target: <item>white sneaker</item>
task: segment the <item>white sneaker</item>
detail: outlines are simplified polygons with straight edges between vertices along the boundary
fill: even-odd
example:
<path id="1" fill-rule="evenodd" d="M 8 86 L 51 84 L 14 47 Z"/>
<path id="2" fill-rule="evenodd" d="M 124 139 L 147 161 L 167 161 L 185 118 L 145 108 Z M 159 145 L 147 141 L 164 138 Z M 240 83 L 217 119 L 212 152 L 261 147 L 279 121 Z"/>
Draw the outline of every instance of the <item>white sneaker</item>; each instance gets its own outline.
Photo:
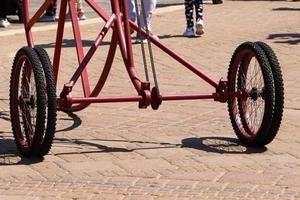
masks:
<path id="1" fill-rule="evenodd" d="M 185 33 L 184 31 L 183 36 L 187 37 L 191 37 L 195 36 L 194 29 L 192 28 L 186 28 Z"/>
<path id="2" fill-rule="evenodd" d="M 204 27 L 203 29 L 204 24 L 202 19 L 198 19 L 200 20 L 197 20 L 196 25 L 196 33 L 197 35 L 201 35 L 204 34 Z"/>
<path id="3" fill-rule="evenodd" d="M 144 43 L 144 44 L 148 43 L 148 42 L 147 38 L 144 37 L 139 35 L 139 33 L 137 33 L 136 38 L 136 43 Z M 149 35 L 153 37 L 155 40 L 159 40 L 159 38 L 156 34 L 155 36 L 152 32 L 149 32 Z"/>
<path id="4" fill-rule="evenodd" d="M 139 36 L 137 36 L 135 42 L 136 43 L 144 43 L 144 44 L 148 43 L 148 40 L 146 38 Z"/>
<path id="5" fill-rule="evenodd" d="M 86 20 L 87 17 L 86 16 L 83 11 L 78 11 L 78 15 L 77 13 L 78 17 L 78 19 L 81 20 Z"/>
<path id="6" fill-rule="evenodd" d="M 7 19 L 2 19 L 1 17 L 0 22 L 0 27 L 6 28 L 7 27 L 11 24 L 10 23 Z"/>

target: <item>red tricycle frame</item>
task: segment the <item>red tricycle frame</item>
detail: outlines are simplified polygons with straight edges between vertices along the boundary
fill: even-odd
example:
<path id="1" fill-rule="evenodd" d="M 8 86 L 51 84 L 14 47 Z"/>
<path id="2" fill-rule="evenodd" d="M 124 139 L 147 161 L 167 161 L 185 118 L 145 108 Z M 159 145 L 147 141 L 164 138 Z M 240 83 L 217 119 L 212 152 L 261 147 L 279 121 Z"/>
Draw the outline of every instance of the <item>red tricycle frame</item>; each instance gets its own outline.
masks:
<path id="1" fill-rule="evenodd" d="M 279 129 L 282 117 L 284 101 L 284 92 L 282 75 L 279 63 L 275 54 L 271 47 L 262 42 L 246 42 L 239 45 L 232 56 L 227 75 L 227 80 L 220 79 L 216 81 L 206 75 L 195 66 L 161 43 L 157 38 L 152 36 L 147 29 L 143 29 L 128 19 L 127 0 L 110 0 L 112 13 L 108 15 L 94 0 L 84 0 L 106 23 L 85 55 L 84 56 L 81 34 L 75 8 L 75 0 L 61 0 L 60 10 L 53 61 L 53 67 L 46 51 L 39 47 L 35 47 L 31 29 L 52 1 L 46 0 L 32 17 L 29 16 L 29 0 L 23 0 L 23 10 L 25 31 L 28 47 L 23 47 L 17 52 L 12 69 L 10 89 L 10 106 L 13 132 L 17 146 L 22 154 L 26 156 L 42 156 L 48 153 L 51 147 L 55 131 L 56 119 L 56 109 L 72 112 L 82 110 L 92 103 L 139 102 L 139 108 L 147 108 L 150 104 L 153 109 L 158 109 L 162 101 L 202 99 L 210 99 L 223 103 L 227 102 L 230 119 L 235 133 L 243 144 L 254 146 L 262 146 L 271 142 L 275 137 Z M 214 91 L 210 93 L 201 93 L 170 95 L 161 94 L 157 83 L 154 65 L 152 69 L 155 86 L 151 88 L 148 75 L 145 70 L 146 81 L 141 80 L 137 73 L 133 57 L 131 30 L 138 32 L 142 37 L 147 38 L 149 50 L 153 44 L 213 87 Z M 70 79 L 64 86 L 58 98 L 56 96 L 55 85 L 57 84 L 63 38 L 67 6 L 69 7 L 79 66 Z M 136 96 L 98 96 L 104 85 L 111 69 L 117 47 L 119 46 L 126 69 L 133 85 L 137 92 Z M 91 90 L 86 67 L 110 29 L 113 31 L 107 57 L 100 76 L 94 88 Z M 83 93 L 83 97 L 72 97 L 71 91 L 81 75 Z M 34 87 L 30 86 L 35 83 Z"/>
<path id="2" fill-rule="evenodd" d="M 161 42 L 151 35 L 148 35 L 146 31 L 140 28 L 135 24 L 128 20 L 128 12 L 120 12 L 122 7 L 124 11 L 127 11 L 127 1 L 111 0 L 112 10 L 113 15 L 109 16 L 102 8 L 98 6 L 94 0 L 86 0 L 86 2 L 106 23 L 101 31 L 88 51 L 84 56 L 80 31 L 75 9 L 75 0 L 62 0 L 61 4 L 58 25 L 53 65 L 55 78 L 57 81 L 59 68 L 64 28 L 67 3 L 69 3 L 70 12 L 77 53 L 78 62 L 80 63 L 78 68 L 68 83 L 66 83 L 58 101 L 59 108 L 63 110 L 68 110 L 73 111 L 80 110 L 88 104 L 93 103 L 116 102 L 139 102 L 139 107 L 144 108 L 151 104 L 157 109 L 159 105 L 162 101 L 197 99 L 213 99 L 217 101 L 226 102 L 229 94 L 225 92 L 227 82 L 220 80 L 218 83 L 206 75 L 196 67 L 162 44 Z M 163 51 L 204 80 L 217 90 L 210 94 L 203 94 L 165 95 L 157 94 L 157 88 L 150 90 L 150 83 L 146 81 L 142 81 L 137 74 L 133 58 L 132 47 L 132 43 L 130 33 L 130 28 L 140 32 L 146 38 Z M 112 64 L 117 45 L 119 45 L 126 68 L 130 78 L 139 96 L 96 97 L 105 81 Z M 91 92 L 86 68 L 90 60 L 108 32 L 112 27 L 114 31 L 111 41 L 110 48 L 104 68 L 103 73 L 95 89 Z M 30 20 L 28 14 L 25 15 L 24 22 L 28 46 L 34 47 L 33 39 L 31 32 L 31 28 L 47 7 L 52 0 L 46 0 L 34 16 Z M 70 94 L 74 85 L 77 81 L 81 74 L 84 97 L 71 97 Z M 23 0 L 24 8 L 28 8 L 28 0 Z M 229 95 L 234 96 L 238 95 L 236 92 Z M 29 13 L 27 10 L 25 13 Z M 71 105 L 78 104 L 75 106 Z"/>

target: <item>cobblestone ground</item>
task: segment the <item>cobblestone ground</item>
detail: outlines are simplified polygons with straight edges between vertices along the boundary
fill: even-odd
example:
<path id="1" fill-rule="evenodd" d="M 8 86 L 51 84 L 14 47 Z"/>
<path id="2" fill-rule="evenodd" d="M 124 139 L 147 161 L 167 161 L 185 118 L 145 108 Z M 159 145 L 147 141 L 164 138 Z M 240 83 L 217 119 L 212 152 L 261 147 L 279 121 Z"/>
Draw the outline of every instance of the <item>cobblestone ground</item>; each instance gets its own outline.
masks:
<path id="1" fill-rule="evenodd" d="M 283 70 L 285 89 L 285 103 L 284 117 L 279 134 L 271 144 L 264 148 L 251 148 L 242 146 L 236 138 L 229 121 L 226 105 L 208 101 L 194 101 L 164 102 L 158 111 L 138 109 L 136 103 L 94 104 L 81 112 L 70 114 L 59 112 L 56 136 L 50 153 L 41 160 L 32 160 L 20 157 L 14 143 L 10 126 L 8 94 L 10 70 L 14 55 L 18 48 L 26 44 L 24 35 L 20 33 L 19 25 L 0 32 L 0 199 L 166 199 L 296 199 L 300 199 L 300 138 L 299 133 L 300 105 L 299 80 L 300 46 L 300 2 L 262 1 L 227 1 L 221 5 L 212 5 L 209 1 L 205 5 L 205 35 L 197 38 L 185 38 L 181 36 L 185 26 L 182 5 L 157 9 L 152 27 L 162 42 L 199 67 L 206 73 L 215 78 L 226 77 L 227 69 L 233 51 L 241 42 L 261 40 L 271 45 L 277 54 Z M 154 53 L 161 92 L 165 94 L 185 93 L 198 91 L 212 92 L 212 88 L 154 47 Z M 118 53 L 108 80 L 103 90 L 103 95 L 128 95 L 135 94 Z M 61 87 L 71 76 L 76 65 L 75 51 L 70 26 L 67 25 L 57 91 L 61 92 Z M 52 58 L 54 48 L 55 24 L 45 24 L 34 31 L 35 43 L 45 48 Z M 96 81 L 109 45 L 107 38 L 88 68 L 92 86 Z M 81 24 L 84 47 L 88 48 L 101 27 L 101 23 L 91 18 Z M 143 68 L 139 46 L 134 44 L 134 54 L 139 74 L 143 76 Z M 74 90 L 74 95 L 81 91 L 78 85 Z"/>

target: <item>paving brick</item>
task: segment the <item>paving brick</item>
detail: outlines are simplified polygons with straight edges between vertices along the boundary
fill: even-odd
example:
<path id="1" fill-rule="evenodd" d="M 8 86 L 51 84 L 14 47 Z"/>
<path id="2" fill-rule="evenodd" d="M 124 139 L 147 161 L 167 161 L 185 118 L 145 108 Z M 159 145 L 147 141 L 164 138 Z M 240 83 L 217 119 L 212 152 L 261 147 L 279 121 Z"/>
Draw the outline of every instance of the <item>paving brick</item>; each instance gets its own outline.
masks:
<path id="1" fill-rule="evenodd" d="M 181 5 L 157 9 L 153 19 L 153 31 L 160 36 L 160 41 L 216 79 L 227 76 L 227 67 L 234 49 L 242 42 L 261 40 L 271 45 L 277 54 L 283 70 L 285 89 L 285 107 L 282 125 L 279 133 L 273 142 L 265 148 L 257 149 L 243 146 L 238 142 L 230 124 L 226 105 L 208 101 L 196 101 L 164 102 L 158 111 L 147 110 L 138 110 L 136 103 L 105 104 L 92 105 L 83 111 L 71 114 L 58 112 L 57 133 L 51 151 L 42 162 L 19 157 L 11 131 L 8 95 L 10 69 L 15 52 L 25 44 L 22 25 L 14 23 L 10 28 L 0 30 L 0 46 L 8 48 L 0 48 L 0 199 L 163 199 L 248 199 L 300 199 L 300 193 L 298 179 L 300 173 L 299 122 L 300 99 L 299 94 L 299 64 L 300 60 L 299 31 L 299 2 L 239 1 L 226 1 L 220 5 L 205 4 L 205 35 L 198 38 L 181 38 L 185 25 L 183 2 L 178 0 L 159 1 L 160 6 L 174 4 Z M 156 48 L 154 52 L 161 92 L 165 94 L 172 94 L 194 92 L 211 92 L 213 89 Z M 123 66 L 122 59 L 118 51 L 111 73 L 103 90 L 103 95 L 136 95 Z M 63 84 L 68 81 L 77 63 L 70 24 L 66 24 L 65 38 L 58 84 L 58 95 Z M 40 30 L 33 33 L 36 43 L 46 48 L 51 58 L 53 58 L 55 34 L 55 23 L 37 23 Z M 86 9 L 89 20 L 81 24 L 85 48 L 85 52 L 99 30 L 99 21 L 94 21 L 91 9 Z M 105 43 L 95 55 L 88 69 L 92 84 L 96 81 L 105 57 L 102 53 L 108 50 L 109 39 L 105 39 Z M 133 45 L 138 74 L 144 75 L 139 45 Z M 96 1 L 109 11 L 109 2 L 102 0 Z M 31 0 L 31 10 L 36 9 L 39 1 Z M 81 94 L 81 87 L 76 86 L 73 94 Z"/>

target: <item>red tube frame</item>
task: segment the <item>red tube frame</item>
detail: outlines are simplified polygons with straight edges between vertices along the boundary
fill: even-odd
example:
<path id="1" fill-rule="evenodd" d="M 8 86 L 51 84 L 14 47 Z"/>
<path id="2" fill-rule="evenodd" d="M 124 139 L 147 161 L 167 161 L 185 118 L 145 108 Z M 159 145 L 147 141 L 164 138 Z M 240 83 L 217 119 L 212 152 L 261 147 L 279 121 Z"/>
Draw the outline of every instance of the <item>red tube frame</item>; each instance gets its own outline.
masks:
<path id="1" fill-rule="evenodd" d="M 105 25 L 86 54 L 84 55 L 79 25 L 76 14 L 75 4 L 75 0 L 61 0 L 59 19 L 57 31 L 53 63 L 55 79 L 57 83 L 58 76 L 61 52 L 64 30 L 65 18 L 67 5 L 69 5 L 70 12 L 74 37 L 76 45 L 77 57 L 79 65 L 69 82 L 65 84 L 58 100 L 58 105 L 59 109 L 71 111 L 76 111 L 81 110 L 86 107 L 91 103 L 124 102 L 139 102 L 140 108 L 144 108 L 153 103 L 159 104 L 163 101 L 201 99 L 213 99 L 220 102 L 226 102 L 229 96 L 239 96 L 242 94 L 227 94 L 227 82 L 220 79 L 219 84 L 206 75 L 195 66 L 181 57 L 173 51 L 161 43 L 155 38 L 148 34 L 142 29 L 128 19 L 127 5 L 127 1 L 123 0 L 111 0 L 112 13 L 110 16 L 93 0 L 85 0 L 88 5 L 107 23 Z M 158 90 L 150 90 L 150 83 L 141 81 L 139 78 L 134 64 L 131 41 L 130 28 L 140 32 L 144 37 L 148 38 L 152 43 L 216 89 L 215 93 L 207 94 L 166 95 L 156 94 L 152 93 Z M 97 97 L 103 86 L 109 73 L 114 57 L 117 45 L 120 47 L 121 53 L 126 69 L 133 84 L 138 93 L 138 96 L 102 97 Z M 102 74 L 94 90 L 90 90 L 89 82 L 86 67 L 92 57 L 97 49 L 101 44 L 109 29 L 113 28 L 113 33 L 111 45 Z M 34 44 L 31 29 L 42 14 L 51 2 L 51 0 L 46 0 L 31 19 L 29 18 L 28 0 L 23 0 L 24 26 L 28 47 L 34 47 Z M 78 79 L 81 76 L 84 97 L 71 97 L 71 91 Z"/>

